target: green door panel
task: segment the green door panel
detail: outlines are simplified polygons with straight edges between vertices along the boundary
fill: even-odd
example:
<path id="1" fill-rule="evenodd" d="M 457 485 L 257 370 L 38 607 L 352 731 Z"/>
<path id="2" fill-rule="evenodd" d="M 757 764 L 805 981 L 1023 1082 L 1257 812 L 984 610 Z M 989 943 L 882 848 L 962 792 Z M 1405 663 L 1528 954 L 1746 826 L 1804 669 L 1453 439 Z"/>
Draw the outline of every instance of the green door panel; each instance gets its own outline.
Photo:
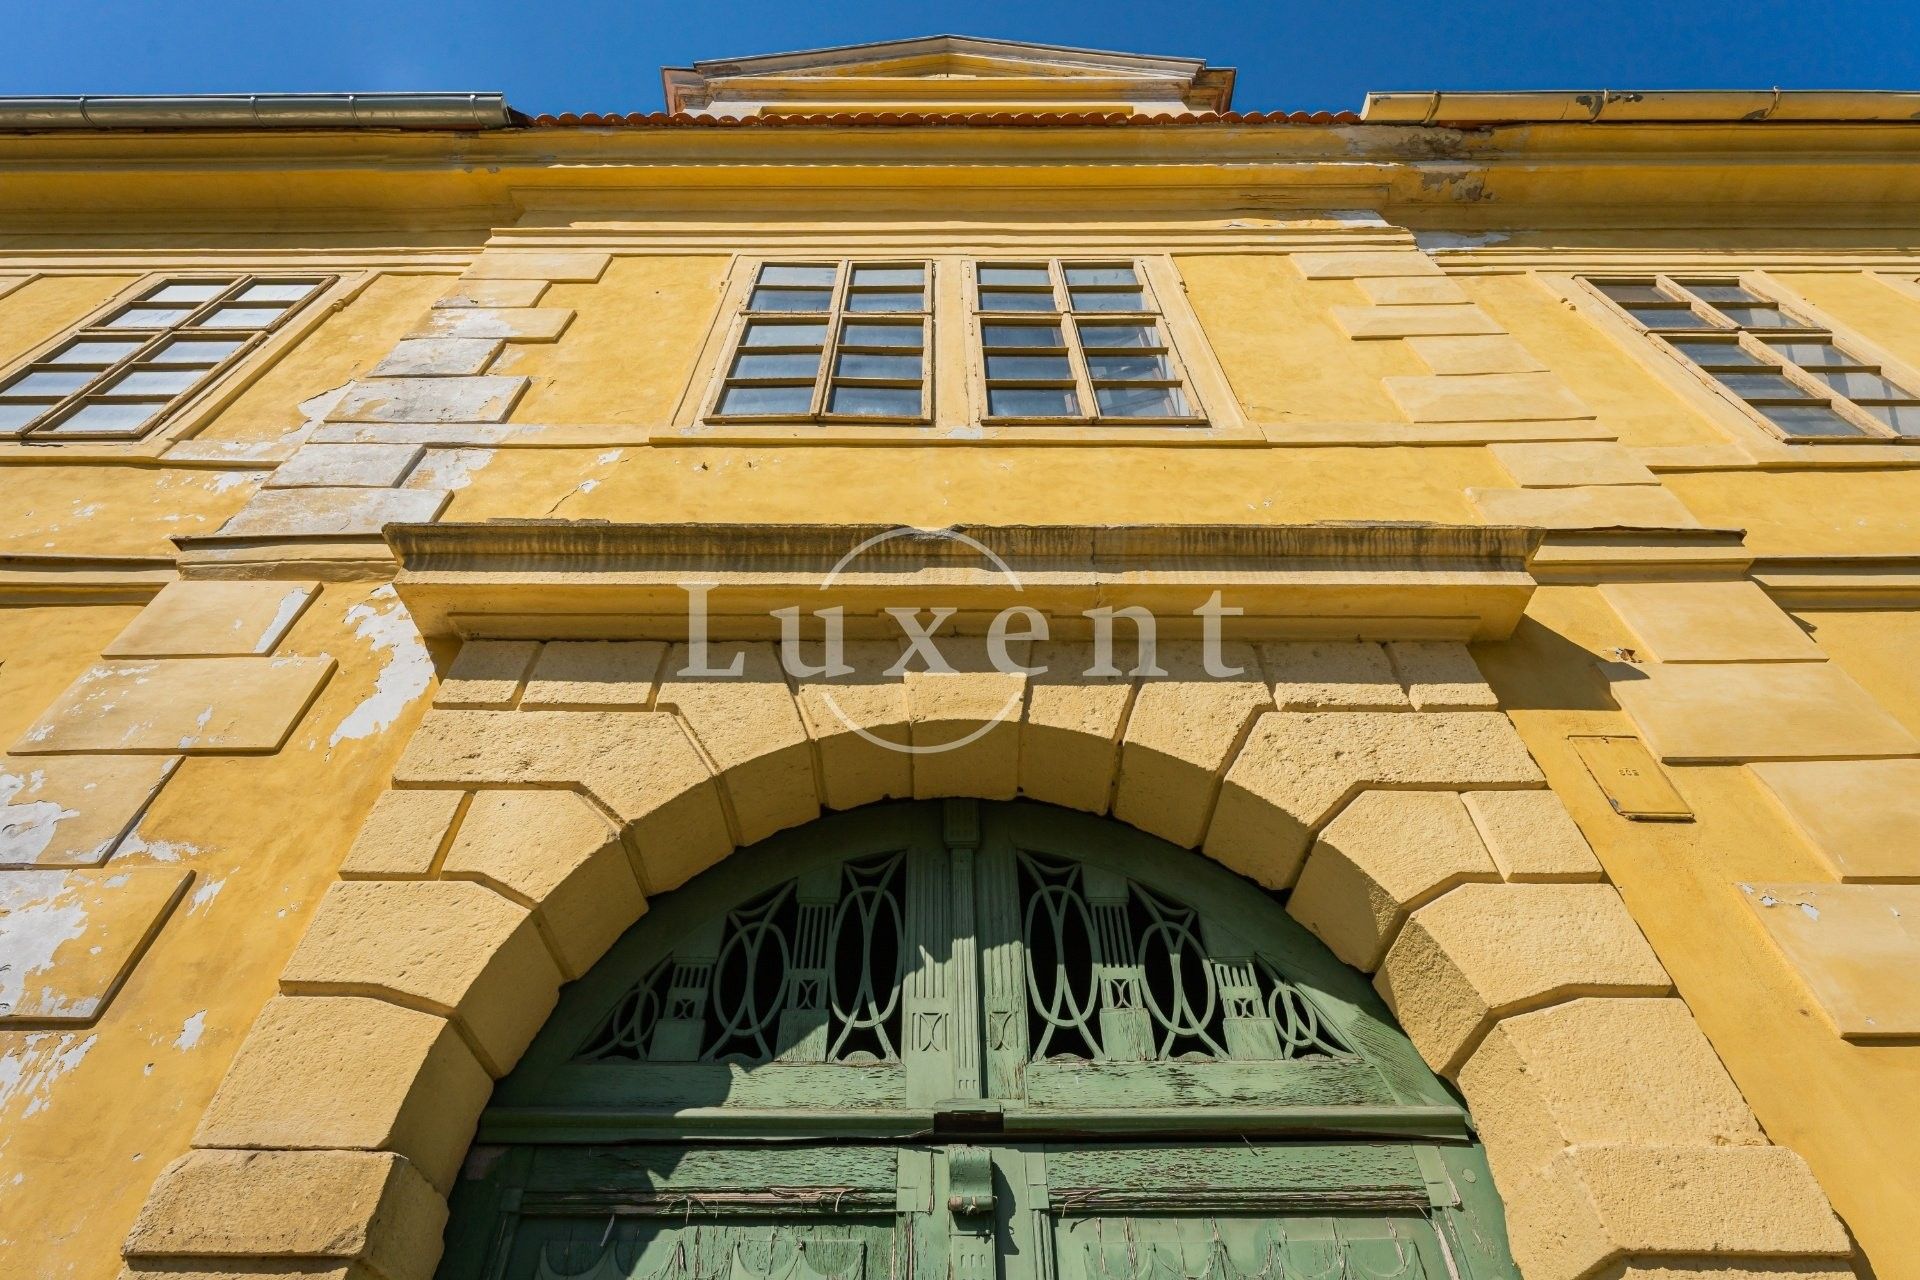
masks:
<path id="1" fill-rule="evenodd" d="M 1425 1066 L 1372 990 L 1265 894 L 1215 864 L 1103 819 L 1032 804 L 949 801 L 884 805 L 832 816 L 744 851 L 659 902 L 562 1000 L 518 1067 L 498 1085 L 455 1195 L 441 1280 L 1333 1280 L 1514 1280 L 1498 1203 L 1460 1102 Z"/>

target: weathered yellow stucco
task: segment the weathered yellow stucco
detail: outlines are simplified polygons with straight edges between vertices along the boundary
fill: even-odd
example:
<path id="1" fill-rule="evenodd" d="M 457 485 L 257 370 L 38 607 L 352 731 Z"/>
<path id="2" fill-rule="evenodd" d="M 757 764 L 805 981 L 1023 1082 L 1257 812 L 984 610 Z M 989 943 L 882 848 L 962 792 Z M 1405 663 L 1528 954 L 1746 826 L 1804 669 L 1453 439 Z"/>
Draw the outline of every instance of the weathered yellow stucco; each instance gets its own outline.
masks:
<path id="1" fill-rule="evenodd" d="M 0 379 L 111 300 L 181 273 L 325 276 L 325 291 L 142 439 L 0 442 L 0 966 L 22 1008 L 0 1008 L 0 1274 L 41 1277 L 318 1275 L 427 1280 L 438 1257 L 441 1205 L 486 1097 L 571 980 L 655 899 L 754 839 L 887 796 L 1030 797 L 1103 813 L 1206 854 L 1264 887 L 1380 990 L 1422 1055 L 1474 1108 L 1527 1280 L 1664 1274 L 1920 1277 L 1907 1218 L 1920 1197 L 1920 935 L 1885 924 L 1920 877 L 1920 807 L 1906 800 L 1920 754 L 1920 440 L 1786 441 L 1608 307 L 1583 276 L 1740 277 L 1920 392 L 1920 292 L 1910 123 L 1743 121 L 1506 123 L 860 124 L 0 134 Z M 1016 712 L 973 748 L 905 760 L 842 728 L 761 646 L 742 684 L 681 678 L 686 580 L 715 582 L 718 635 L 764 641 L 766 609 L 836 590 L 874 635 L 885 603 L 960 600 L 969 632 L 1009 602 L 1061 619 L 1057 653 L 1082 657 L 1079 612 L 1098 603 L 1245 601 L 1228 632 L 1248 670 L 1211 681 L 1182 647 L 1165 681 L 864 672 L 856 723 L 919 744 Z M 721 422 L 706 416 L 737 307 L 759 263 L 937 260 L 928 423 Z M 1138 265 L 1205 419 L 1190 425 L 984 423 L 964 265 L 1053 258 Z M 895 525 L 967 528 L 1032 576 L 1022 593 L 930 559 L 835 585 L 822 574 L 858 537 Z M 1631 821 L 1580 755 L 1588 737 L 1632 738 L 1692 820 Z M 1038 54 L 1002 100 L 1075 93 Z M 334 1045 L 385 1045 L 342 1067 Z"/>

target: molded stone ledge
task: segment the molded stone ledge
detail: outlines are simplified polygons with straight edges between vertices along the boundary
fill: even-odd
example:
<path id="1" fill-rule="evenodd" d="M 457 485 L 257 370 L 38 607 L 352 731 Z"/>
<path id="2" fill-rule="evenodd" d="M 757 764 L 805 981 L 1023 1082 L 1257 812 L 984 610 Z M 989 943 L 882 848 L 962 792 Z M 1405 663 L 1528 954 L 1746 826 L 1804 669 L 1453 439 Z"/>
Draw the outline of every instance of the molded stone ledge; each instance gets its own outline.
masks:
<path id="1" fill-rule="evenodd" d="M 1496 1178 L 1504 1188 L 1520 1188 L 1570 1145 L 1601 1143 L 1714 1146 L 1765 1146 L 1767 1139 L 1685 1004 L 1676 999 L 1585 998 L 1509 1018 L 1497 1023 L 1460 1070 L 1458 1084 L 1469 1099 Z"/>
<path id="2" fill-rule="evenodd" d="M 450 1022 L 439 1015 L 359 997 L 276 996 L 266 1005 L 229 1068 L 194 1137 L 195 1146 L 240 1149 L 349 1149 L 396 1152 L 411 1161 L 443 1195 L 452 1187 L 494 1082 Z"/>
<path id="3" fill-rule="evenodd" d="M 1255 649 L 1247 643 L 1222 643 L 1219 658 L 1227 668 L 1241 667 L 1242 675 L 1218 679 L 1205 673 L 1201 645 L 1183 641 L 1159 646 L 1158 661 L 1168 676 L 1142 678 L 1124 734 L 1113 811 L 1116 817 L 1184 848 L 1198 847 L 1206 834 L 1223 764 L 1230 760 L 1254 717 L 1273 708 L 1275 695 L 1263 675 Z"/>
<path id="4" fill-rule="evenodd" d="M 1567 1148 L 1543 1173 L 1505 1196 L 1513 1256 L 1528 1280 L 1582 1280 L 1608 1264 L 1629 1259 L 1810 1259 L 1850 1257 L 1851 1243 L 1803 1160 L 1789 1149 L 1769 1146 L 1661 1146 L 1589 1145 Z"/>
<path id="5" fill-rule="evenodd" d="M 1575 997 L 1593 995 L 1661 996 L 1671 991 L 1668 977 L 1613 888 L 1608 885 L 1536 884 L 1464 884 L 1413 912 L 1386 955 L 1374 984 L 1424 1058 L 1439 1073 L 1451 1079 L 1494 1022 L 1503 1017 Z"/>
<path id="6" fill-rule="evenodd" d="M 180 761 L 180 756 L 55 756 L 0 759 L 0 867 L 48 867 L 93 866 L 103 863 L 123 836 L 134 826 Z"/>
<path id="7" fill-rule="evenodd" d="M 1402 712 L 1272 712 L 1261 716 L 1225 778 L 1204 846 L 1207 855 L 1273 889 L 1293 884 L 1312 838 L 1349 797 L 1366 787 L 1477 789 L 1502 786 L 1539 788 L 1545 781 L 1505 716 L 1496 712 L 1434 713 Z"/>
<path id="8" fill-rule="evenodd" d="M 208 657 L 142 660 L 107 660 L 93 666 L 70 686 L 12 748 L 15 755 L 81 752 L 220 754 L 278 751 L 336 666 L 332 657 Z"/>
<path id="9" fill-rule="evenodd" d="M 372 423 L 503 423 L 530 382 L 525 377 L 489 376 L 472 377 L 368 379 L 354 382 L 329 415 L 330 421 Z M 456 316 L 485 313 L 441 312 L 435 315 Z"/>
<path id="10" fill-rule="evenodd" d="M 562 977 L 526 908 L 479 884 L 460 881 L 350 881 L 331 884 L 309 928 L 282 974 L 283 990 L 297 994 L 372 996 L 451 1017 L 462 1027 L 482 1064 L 497 1078 L 511 1068 L 553 1008 Z"/>
<path id="11" fill-rule="evenodd" d="M 319 592 L 318 582 L 177 581 L 167 584 L 102 652 L 104 657 L 253 656 L 270 654 Z"/>
<path id="12" fill-rule="evenodd" d="M 361 1265 L 381 1280 L 431 1280 L 440 1253 L 447 1214 L 446 1203 L 413 1165 L 397 1154 L 352 1151 L 201 1151 L 182 1155 L 162 1173 L 126 1240 L 124 1252 L 134 1264 L 194 1260 L 244 1259 L 292 1264 L 305 1260 L 330 1260 Z"/>
<path id="13" fill-rule="evenodd" d="M 1497 882 L 1500 876 L 1459 796 L 1451 792 L 1364 791 L 1325 828 L 1309 855 L 1287 902 L 1286 910 L 1319 937 L 1342 961 L 1367 973 L 1375 970 L 1411 911 L 1455 886 L 1473 880 Z"/>

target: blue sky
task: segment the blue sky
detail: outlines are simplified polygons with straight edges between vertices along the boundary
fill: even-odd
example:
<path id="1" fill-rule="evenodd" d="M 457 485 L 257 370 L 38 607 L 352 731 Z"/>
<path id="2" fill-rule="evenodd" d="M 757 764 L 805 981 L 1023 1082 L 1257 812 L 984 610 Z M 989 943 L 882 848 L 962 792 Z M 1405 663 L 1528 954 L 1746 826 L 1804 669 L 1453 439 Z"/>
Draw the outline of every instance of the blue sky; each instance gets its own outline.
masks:
<path id="1" fill-rule="evenodd" d="M 1920 0 L 1535 0 L 1531 3 L 1295 0 L 1102 0 L 966 0 L 954 3 L 653 0 L 0 0 L 0 93 L 131 93 L 429 89 L 505 91 L 513 104 L 528 111 L 653 110 L 661 103 L 657 67 L 716 57 L 945 32 L 1194 56 L 1241 69 L 1235 106 L 1247 109 L 1355 109 L 1369 89 L 1771 87 L 1920 89 Z"/>

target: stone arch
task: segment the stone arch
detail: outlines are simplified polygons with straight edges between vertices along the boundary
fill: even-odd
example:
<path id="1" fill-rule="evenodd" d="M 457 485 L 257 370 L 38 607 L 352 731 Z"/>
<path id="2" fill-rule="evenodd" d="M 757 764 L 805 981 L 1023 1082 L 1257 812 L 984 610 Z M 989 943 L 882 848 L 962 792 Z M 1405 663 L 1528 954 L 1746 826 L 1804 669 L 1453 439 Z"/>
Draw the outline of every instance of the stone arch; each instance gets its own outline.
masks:
<path id="1" fill-rule="evenodd" d="M 1530 1280 L 1612 1274 L 1666 1262 L 1844 1274 L 1851 1245 L 1802 1160 L 1768 1141 L 1461 645 L 1227 645 L 1233 680 L 1205 676 L 1196 645 L 1163 644 L 1161 680 L 1084 679 L 1085 646 L 1043 645 L 1029 659 L 1050 674 L 1023 678 L 963 660 L 954 674 L 885 675 L 895 647 L 851 644 L 852 682 L 788 684 L 769 645 L 749 645 L 741 679 L 682 679 L 683 660 L 654 642 L 470 642 L 462 652 L 207 1112 L 190 1151 L 162 1174 L 125 1246 L 131 1274 L 311 1274 L 429 1280 L 439 1253 L 445 1201 L 494 1080 L 511 1068 L 553 1007 L 561 983 L 582 973 L 660 895 L 750 842 L 834 810 L 895 797 L 1030 798 L 1112 817 L 1210 857 L 1272 889 L 1290 889 L 1289 910 L 1344 961 L 1368 973 L 1424 1059 L 1467 1097 L 1504 1200 L 1514 1254 Z M 966 747 L 911 755 L 883 744 L 933 747 L 979 733 Z"/>

